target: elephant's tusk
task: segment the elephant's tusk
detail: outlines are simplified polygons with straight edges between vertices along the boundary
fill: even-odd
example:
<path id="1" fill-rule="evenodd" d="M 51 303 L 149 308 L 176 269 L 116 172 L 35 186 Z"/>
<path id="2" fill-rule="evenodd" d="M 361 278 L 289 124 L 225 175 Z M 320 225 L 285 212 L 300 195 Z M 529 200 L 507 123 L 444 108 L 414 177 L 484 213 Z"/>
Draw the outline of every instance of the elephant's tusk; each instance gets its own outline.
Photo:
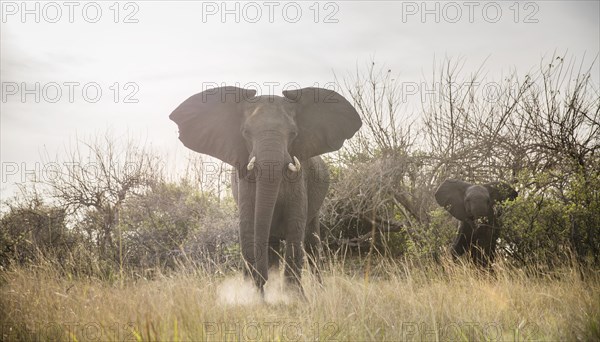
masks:
<path id="1" fill-rule="evenodd" d="M 298 159 L 296 159 L 298 158 L 294 156 L 293 158 L 294 160 L 295 166 L 297 170 L 300 170 L 301 166 L 301 165 Z"/>
<path id="2" fill-rule="evenodd" d="M 256 157 L 254 155 L 250 160 L 247 166 L 247 170 L 253 170 L 255 162 Z"/>
<path id="3" fill-rule="evenodd" d="M 289 170 L 293 172 L 296 172 L 300 170 L 301 166 L 301 165 L 298 159 L 295 156 L 293 157 L 294 163 L 289 163 L 288 166 Z"/>

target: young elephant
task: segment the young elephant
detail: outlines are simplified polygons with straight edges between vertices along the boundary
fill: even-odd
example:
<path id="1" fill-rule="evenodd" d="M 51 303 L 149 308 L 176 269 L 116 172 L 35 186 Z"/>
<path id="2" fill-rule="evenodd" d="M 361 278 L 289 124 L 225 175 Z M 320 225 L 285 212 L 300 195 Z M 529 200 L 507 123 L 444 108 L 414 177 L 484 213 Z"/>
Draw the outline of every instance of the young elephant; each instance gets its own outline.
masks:
<path id="1" fill-rule="evenodd" d="M 484 266 L 490 265 L 493 261 L 495 252 L 496 242 L 499 232 L 499 221 L 494 209 L 494 205 L 507 199 L 514 200 L 518 194 L 515 190 L 505 183 L 496 182 L 480 185 L 476 185 L 454 179 L 448 179 L 441 184 L 434 195 L 438 204 L 443 207 L 454 217 L 460 221 L 458 234 L 452 246 L 452 253 L 455 258 L 460 256 L 469 251 L 474 261 L 478 264 Z"/>
<path id="2" fill-rule="evenodd" d="M 362 124 L 358 113 L 348 101 L 334 91 L 317 88 L 307 88 L 283 92 L 284 97 L 274 96 L 255 96 L 256 91 L 232 87 L 222 87 L 204 91 L 189 98 L 173 111 L 169 118 L 179 126 L 179 138 L 185 146 L 195 151 L 213 156 L 235 167 L 236 171 L 232 188 L 238 204 L 240 215 L 240 241 L 243 258 L 248 266 L 246 274 L 251 276 L 261 292 L 268 278 L 269 244 L 285 240 L 286 280 L 299 286 L 304 250 L 315 255 L 320 249 L 318 214 L 328 188 L 328 170 L 319 155 L 340 149 L 345 140 L 351 138 Z M 308 260 L 316 260 L 319 256 L 313 255 Z"/>

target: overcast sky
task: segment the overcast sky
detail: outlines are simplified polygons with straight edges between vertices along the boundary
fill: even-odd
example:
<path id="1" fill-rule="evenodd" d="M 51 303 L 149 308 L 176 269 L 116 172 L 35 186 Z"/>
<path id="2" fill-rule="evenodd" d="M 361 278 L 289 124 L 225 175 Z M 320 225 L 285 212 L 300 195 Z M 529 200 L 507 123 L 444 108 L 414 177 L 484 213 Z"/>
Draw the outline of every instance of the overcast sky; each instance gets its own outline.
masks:
<path id="1" fill-rule="evenodd" d="M 550 58 L 554 53 L 591 62 L 600 52 L 600 1 L 476 2 L 383 2 L 365 1 L 313 2 L 228 2 L 223 9 L 221 2 L 163 1 L 99 2 L 27 2 L 24 9 L 21 1 L 2 1 L 1 36 L 1 125 L 2 199 L 6 197 L 25 170 L 34 168 L 42 150 L 58 154 L 74 139 L 110 129 L 116 135 L 127 133 L 144 139 L 160 152 L 175 156 L 187 153 L 177 138 L 177 127 L 167 116 L 181 101 L 213 84 L 222 84 L 259 87 L 259 92 L 280 94 L 283 87 L 325 85 L 334 80 L 334 75 L 343 76 L 367 65 L 372 59 L 390 69 L 404 82 L 418 82 L 431 74 L 434 61 L 463 58 L 466 70 L 474 70 L 486 59 L 485 69 L 489 77 L 497 77 L 514 69 L 525 72 L 538 66 L 542 57 Z M 593 72 L 597 85 L 600 72 L 597 63 Z M 13 176 L 15 164 L 20 170 Z"/>

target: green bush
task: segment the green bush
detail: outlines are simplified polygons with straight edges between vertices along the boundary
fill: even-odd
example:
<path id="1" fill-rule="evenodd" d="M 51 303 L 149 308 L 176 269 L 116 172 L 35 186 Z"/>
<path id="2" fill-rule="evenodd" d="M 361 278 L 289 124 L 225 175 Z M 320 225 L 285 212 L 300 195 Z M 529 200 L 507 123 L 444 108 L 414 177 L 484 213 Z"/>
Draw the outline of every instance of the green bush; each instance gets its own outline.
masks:
<path id="1" fill-rule="evenodd" d="M 32 198 L 27 198 L 23 200 L 13 200 L 8 203 L 8 210 L 0 216 L 0 267 L 6 267 L 12 262 L 22 264 L 37 261 L 39 257 L 52 255 L 60 260 L 64 260 L 77 241 L 75 237 L 67 228 L 65 222 L 66 214 L 64 209 L 46 204 L 36 195 Z"/>
<path id="2" fill-rule="evenodd" d="M 178 261 L 185 260 L 204 263 L 206 267 L 232 262 L 230 250 L 238 242 L 235 204 L 231 200 L 221 201 L 211 193 L 203 193 L 193 184 L 183 181 L 179 183 L 158 183 L 148 192 L 142 196 L 134 197 L 125 202 L 121 214 L 120 226 L 123 236 L 123 246 L 124 264 L 128 267 L 137 267 L 146 268 L 157 266 L 173 268 Z"/>
<path id="3" fill-rule="evenodd" d="M 570 174 L 542 173 L 535 175 L 525 173 L 521 175 L 521 179 L 531 186 L 522 190 L 520 196 L 514 201 L 506 205 L 503 217 L 504 228 L 501 234 L 503 251 L 509 256 L 522 263 L 533 262 L 551 263 L 553 260 L 569 258 L 573 252 L 580 263 L 599 265 L 600 239 L 600 177 L 596 171 L 589 175 L 581 173 Z M 556 180 L 559 175 L 562 181 Z"/>

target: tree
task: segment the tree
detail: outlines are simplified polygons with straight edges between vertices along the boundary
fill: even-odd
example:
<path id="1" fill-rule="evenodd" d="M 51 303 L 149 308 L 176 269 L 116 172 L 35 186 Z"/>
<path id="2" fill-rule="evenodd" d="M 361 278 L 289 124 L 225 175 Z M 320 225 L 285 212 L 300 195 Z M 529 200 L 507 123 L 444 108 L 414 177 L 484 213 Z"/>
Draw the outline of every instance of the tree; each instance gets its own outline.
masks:
<path id="1" fill-rule="evenodd" d="M 96 244 L 100 258 L 121 264 L 123 259 L 121 244 L 120 215 L 123 204 L 128 197 L 141 195 L 163 176 L 160 160 L 145 147 L 128 138 L 117 140 L 108 133 L 101 137 L 76 142 L 67 152 L 68 156 L 61 166 L 59 174 L 49 177 L 45 177 L 42 181 L 48 188 L 49 195 L 57 201 L 74 221 L 74 228 L 87 235 L 88 239 Z"/>

